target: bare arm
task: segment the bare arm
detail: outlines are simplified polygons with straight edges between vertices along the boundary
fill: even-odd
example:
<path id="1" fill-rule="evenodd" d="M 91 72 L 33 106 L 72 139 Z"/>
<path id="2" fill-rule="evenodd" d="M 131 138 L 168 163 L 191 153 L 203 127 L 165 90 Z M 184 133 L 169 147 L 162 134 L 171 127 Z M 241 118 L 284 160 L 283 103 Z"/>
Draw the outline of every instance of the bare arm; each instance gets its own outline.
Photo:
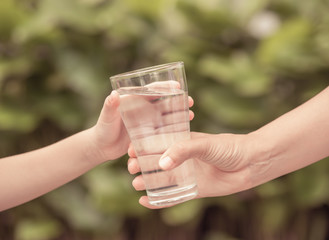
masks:
<path id="1" fill-rule="evenodd" d="M 159 164 L 164 169 L 172 169 L 188 159 L 195 158 L 196 174 L 198 180 L 199 198 L 203 197 L 220 196 L 231 194 L 251 188 L 288 173 L 297 170 L 329 156 L 329 86 L 326 89 L 302 105 L 278 118 L 261 128 L 248 134 L 216 134 L 192 133 L 192 139 L 178 143 L 168 149 L 161 158 Z M 132 145 L 128 151 L 130 157 L 128 164 L 128 169 L 132 175 L 140 171 L 140 169 Z M 145 190 L 144 182 L 140 175 L 132 181 L 136 190 Z M 143 196 L 140 200 L 141 205 L 151 208 L 155 207 L 148 204 L 147 197 Z"/>
<path id="2" fill-rule="evenodd" d="M 304 167 L 329 156 L 329 86 L 326 89 L 302 105 L 280 117 L 256 131 L 251 133 L 249 137 L 254 144 L 250 159 L 251 164 L 250 166 L 253 183 L 257 185 L 277 177 Z"/>
<path id="3" fill-rule="evenodd" d="M 86 172 L 97 165 L 109 160 L 115 159 L 126 153 L 130 140 L 121 119 L 118 109 L 120 99 L 117 92 L 112 92 L 112 94 L 106 99 L 98 120 L 95 126 L 49 146 L 26 153 L 0 159 L 0 211 L 10 208 L 33 199 L 54 189 L 72 180 Z M 193 106 L 193 99 L 189 97 L 189 105 Z M 193 119 L 193 112 L 190 112 L 190 118 Z"/>
<path id="4" fill-rule="evenodd" d="M 117 109 L 119 102 L 118 94 L 113 93 L 106 99 L 97 124 L 93 127 L 46 147 L 22 154 L 8 157 L 0 159 L 0 211 L 7 209 L 35 198 L 60 186 L 72 180 L 99 164 L 119 157 L 127 152 L 129 140 Z"/>
<path id="5" fill-rule="evenodd" d="M 26 153 L 1 159 L 0 162 L 0 187 L 1 191 L 0 204 L 0 211 L 32 199 L 52 190 L 65 183 L 68 182 L 95 166 L 97 162 L 87 153 L 90 148 L 89 139 L 90 130 L 86 130 L 59 142 L 41 149 Z"/>

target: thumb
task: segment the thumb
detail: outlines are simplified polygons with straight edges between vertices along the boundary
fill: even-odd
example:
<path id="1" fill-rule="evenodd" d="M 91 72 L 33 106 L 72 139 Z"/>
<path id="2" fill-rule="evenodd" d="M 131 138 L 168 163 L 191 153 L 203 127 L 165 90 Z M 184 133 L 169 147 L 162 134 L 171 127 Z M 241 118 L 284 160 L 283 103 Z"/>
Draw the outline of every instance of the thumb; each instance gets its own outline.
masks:
<path id="1" fill-rule="evenodd" d="M 119 93 L 115 91 L 112 91 L 110 95 L 106 98 L 102 109 L 99 118 L 99 122 L 104 124 L 108 124 L 112 122 L 119 116 L 118 111 L 118 107 L 120 103 Z"/>
<path id="2" fill-rule="evenodd" d="M 247 150 L 253 147 L 246 136 L 247 135 L 227 134 L 212 134 L 192 133 L 192 139 L 180 142 L 177 143 L 168 149 L 159 160 L 159 165 L 164 171 L 176 167 L 185 161 L 189 159 L 195 158 L 204 162 L 212 165 L 224 171 L 235 171 L 247 166 L 249 162 L 250 157 Z"/>
<path id="3" fill-rule="evenodd" d="M 159 166 L 164 170 L 168 170 L 178 166 L 188 159 L 195 158 L 201 159 L 203 161 L 211 161 L 210 157 L 213 155 L 209 153 L 211 152 L 209 142 L 207 138 L 203 137 L 204 138 L 199 138 L 182 141 L 176 143 L 167 150 L 162 156 L 159 161 Z"/>

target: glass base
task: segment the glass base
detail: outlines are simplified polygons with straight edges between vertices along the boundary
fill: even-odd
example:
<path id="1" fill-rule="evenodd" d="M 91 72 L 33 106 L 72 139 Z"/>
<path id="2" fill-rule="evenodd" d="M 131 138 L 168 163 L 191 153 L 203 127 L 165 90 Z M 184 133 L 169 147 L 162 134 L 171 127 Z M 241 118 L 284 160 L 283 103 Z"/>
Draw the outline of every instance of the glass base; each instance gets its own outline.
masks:
<path id="1" fill-rule="evenodd" d="M 155 194 L 153 193 L 148 193 L 149 202 L 151 205 L 158 206 L 174 205 L 180 203 L 190 200 L 196 197 L 198 193 L 196 184 L 194 184 L 186 187 L 163 192 Z"/>

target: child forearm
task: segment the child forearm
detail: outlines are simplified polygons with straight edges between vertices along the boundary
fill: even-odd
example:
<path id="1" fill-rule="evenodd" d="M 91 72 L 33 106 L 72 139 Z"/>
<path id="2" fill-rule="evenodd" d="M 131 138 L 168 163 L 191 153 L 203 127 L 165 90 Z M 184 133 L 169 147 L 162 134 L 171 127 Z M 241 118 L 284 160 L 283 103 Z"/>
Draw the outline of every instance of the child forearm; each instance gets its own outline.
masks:
<path id="1" fill-rule="evenodd" d="M 90 130 L 86 130 L 49 146 L 30 152 L 18 155 L 0 159 L 0 174 L 1 178 L 0 185 L 0 190 L 1 194 L 0 201 L 0 211 L 17 205 L 35 198 L 60 186 L 72 180 L 97 165 L 97 160 L 95 154 L 90 149 Z"/>

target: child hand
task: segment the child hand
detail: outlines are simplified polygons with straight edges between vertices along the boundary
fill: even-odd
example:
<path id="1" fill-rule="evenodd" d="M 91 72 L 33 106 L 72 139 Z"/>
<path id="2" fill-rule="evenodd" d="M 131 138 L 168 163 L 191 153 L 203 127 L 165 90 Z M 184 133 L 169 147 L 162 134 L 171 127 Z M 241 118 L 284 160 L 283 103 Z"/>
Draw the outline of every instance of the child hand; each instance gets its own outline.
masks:
<path id="1" fill-rule="evenodd" d="M 98 120 L 95 126 L 91 130 L 91 143 L 96 153 L 96 159 L 100 163 L 118 158 L 127 153 L 130 142 L 128 134 L 121 118 L 120 113 L 118 108 L 120 104 L 120 96 L 118 92 L 112 90 L 112 93 L 107 97 L 105 101 Z M 193 107 L 193 100 L 190 96 L 188 99 L 189 107 Z M 193 119 L 194 113 L 190 110 L 189 115 L 191 120 Z"/>
<path id="2" fill-rule="evenodd" d="M 126 153 L 130 142 L 126 129 L 123 123 L 118 109 L 120 102 L 120 96 L 116 91 L 112 91 L 112 93 L 106 98 L 102 109 L 96 125 L 92 128 L 93 134 L 92 142 L 98 153 L 99 161 L 102 162 L 115 159 L 120 157 Z"/>

